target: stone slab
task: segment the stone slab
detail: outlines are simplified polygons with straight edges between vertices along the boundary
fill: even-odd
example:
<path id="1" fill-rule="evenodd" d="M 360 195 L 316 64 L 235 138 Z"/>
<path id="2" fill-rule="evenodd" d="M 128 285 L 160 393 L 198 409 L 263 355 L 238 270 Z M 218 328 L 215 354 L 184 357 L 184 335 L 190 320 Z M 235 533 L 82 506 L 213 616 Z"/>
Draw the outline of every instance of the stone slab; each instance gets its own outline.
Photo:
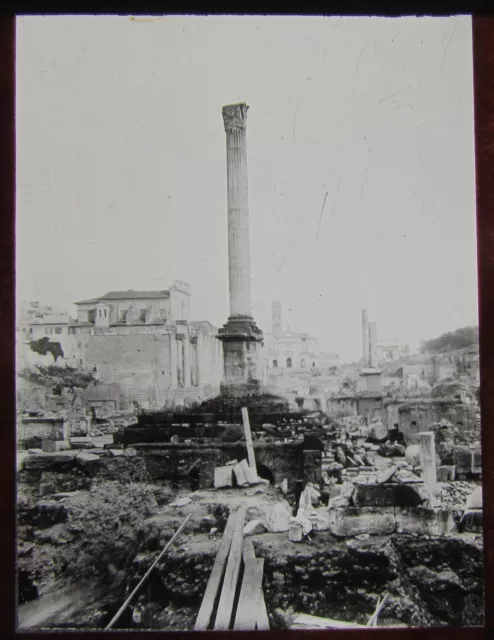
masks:
<path id="1" fill-rule="evenodd" d="M 329 529 L 332 534 L 337 537 L 354 537 L 361 534 L 378 535 L 387 535 L 393 533 L 396 527 L 393 507 L 373 508 L 366 508 L 344 507 L 342 508 L 334 508 L 328 510 L 329 518 Z"/>
<path id="2" fill-rule="evenodd" d="M 473 491 L 467 498 L 466 503 L 466 510 L 475 509 L 483 509 L 483 497 L 482 486 L 477 486 Z"/>
<path id="3" fill-rule="evenodd" d="M 243 460 L 241 462 L 236 464 L 233 468 L 233 472 L 235 480 L 236 486 L 240 487 L 244 487 L 249 485 L 249 480 L 248 480 L 246 467 L 248 467 L 247 461 Z"/>
<path id="4" fill-rule="evenodd" d="M 233 466 L 226 466 L 224 467 L 216 467 L 214 471 L 214 488 L 233 487 Z"/>
<path id="5" fill-rule="evenodd" d="M 252 520 L 247 523 L 244 528 L 244 537 L 260 534 L 266 532 L 267 528 L 260 520 L 256 519 L 257 520 Z"/>
<path id="6" fill-rule="evenodd" d="M 425 507 L 418 507 L 416 508 L 409 508 L 395 509 L 395 514 L 397 533 L 417 535 L 426 535 L 441 536 L 449 533 L 455 530 L 455 524 L 452 512 L 448 509 L 433 509 Z"/>
<path id="7" fill-rule="evenodd" d="M 356 484 L 353 497 L 353 501 L 356 507 L 416 507 L 423 503 L 424 499 L 415 486 L 410 484 Z"/>

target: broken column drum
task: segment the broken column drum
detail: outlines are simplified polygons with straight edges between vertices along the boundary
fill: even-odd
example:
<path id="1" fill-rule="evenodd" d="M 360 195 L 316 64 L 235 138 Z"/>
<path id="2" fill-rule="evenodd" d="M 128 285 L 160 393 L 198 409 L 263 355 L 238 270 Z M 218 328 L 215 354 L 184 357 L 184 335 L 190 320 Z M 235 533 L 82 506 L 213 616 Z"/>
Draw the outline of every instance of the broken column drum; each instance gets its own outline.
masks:
<path id="1" fill-rule="evenodd" d="M 227 147 L 227 182 L 229 281 L 230 313 L 227 323 L 220 329 L 218 337 L 223 342 L 224 358 L 224 378 L 221 387 L 222 394 L 240 396 L 259 391 L 262 383 L 262 370 L 260 352 L 263 335 L 252 317 L 248 193 L 246 135 L 247 105 L 243 103 L 223 107 L 223 115 Z"/>
<path id="2" fill-rule="evenodd" d="M 434 495 L 436 487 L 437 476 L 436 463 L 436 458 L 434 434 L 431 432 L 422 432 L 419 434 L 420 440 L 419 446 L 420 458 L 420 462 L 423 480 L 430 492 Z"/>

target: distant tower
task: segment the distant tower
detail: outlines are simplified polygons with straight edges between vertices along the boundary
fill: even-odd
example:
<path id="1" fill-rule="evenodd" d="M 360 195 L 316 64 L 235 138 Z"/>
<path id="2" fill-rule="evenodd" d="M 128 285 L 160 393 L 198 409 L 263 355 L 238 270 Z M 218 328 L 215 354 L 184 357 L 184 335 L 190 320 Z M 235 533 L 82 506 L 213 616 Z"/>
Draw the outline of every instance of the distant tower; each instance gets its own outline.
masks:
<path id="1" fill-rule="evenodd" d="M 368 312 L 365 308 L 362 312 L 362 368 L 366 368 L 370 366 L 369 338 L 369 327 Z"/>
<path id="2" fill-rule="evenodd" d="M 279 337 L 282 331 L 282 310 L 281 303 L 277 301 L 272 303 L 272 332 L 274 337 Z"/>
<path id="3" fill-rule="evenodd" d="M 372 368 L 377 368 L 378 364 L 377 334 L 377 326 L 376 322 L 369 322 L 369 366 Z"/>

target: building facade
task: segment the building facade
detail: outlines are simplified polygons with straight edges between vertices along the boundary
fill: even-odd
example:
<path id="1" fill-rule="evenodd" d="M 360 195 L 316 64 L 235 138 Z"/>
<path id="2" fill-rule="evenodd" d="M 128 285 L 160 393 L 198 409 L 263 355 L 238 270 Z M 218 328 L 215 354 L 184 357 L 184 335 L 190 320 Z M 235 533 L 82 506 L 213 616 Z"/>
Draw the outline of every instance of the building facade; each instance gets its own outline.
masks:
<path id="1" fill-rule="evenodd" d="M 307 333 L 298 333 L 291 331 L 289 326 L 284 332 L 282 328 L 282 310 L 280 302 L 272 302 L 272 333 L 265 334 L 264 358 L 268 369 L 283 369 L 301 371 L 309 370 L 318 366 L 320 359 L 318 340 Z"/>
<path id="2" fill-rule="evenodd" d="M 181 281 L 175 281 L 168 290 L 154 291 L 112 291 L 100 297 L 75 303 L 78 310 L 77 319 L 69 325 L 69 335 L 73 338 L 75 351 L 80 365 L 95 372 L 103 383 L 118 383 L 127 400 L 137 402 L 142 408 L 157 409 L 167 407 L 186 406 L 218 394 L 223 372 L 223 361 L 221 344 L 217 338 L 217 328 L 207 321 L 190 321 L 190 285 Z"/>
<path id="3" fill-rule="evenodd" d="M 31 342 L 38 341 L 43 338 L 47 338 L 51 342 L 56 342 L 60 343 L 65 358 L 69 358 L 75 357 L 73 340 L 71 338 L 69 332 L 69 327 L 71 320 L 69 314 L 50 305 L 44 305 L 39 302 L 34 301 L 32 302 L 21 302 L 17 310 L 16 327 L 16 340 L 19 345 L 27 346 Z"/>

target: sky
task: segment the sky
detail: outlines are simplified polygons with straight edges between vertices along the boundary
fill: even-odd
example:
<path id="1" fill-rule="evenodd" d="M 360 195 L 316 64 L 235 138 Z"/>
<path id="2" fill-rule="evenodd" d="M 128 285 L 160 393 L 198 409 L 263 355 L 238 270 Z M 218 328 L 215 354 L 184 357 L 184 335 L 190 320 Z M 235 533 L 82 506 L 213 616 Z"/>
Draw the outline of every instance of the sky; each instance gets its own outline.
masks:
<path id="1" fill-rule="evenodd" d="M 280 300 L 284 327 L 318 336 L 321 348 L 351 360 L 361 357 L 361 309 L 367 308 L 381 338 L 397 338 L 414 348 L 423 340 L 477 321 L 477 300 L 472 42 L 470 17 L 424 18 L 171 17 L 152 20 L 99 16 L 27 17 L 17 19 L 17 135 L 17 297 L 23 300 L 38 300 L 75 312 L 74 302 L 119 289 L 166 289 L 176 277 L 191 283 L 191 316 L 222 327 L 229 314 L 226 177 L 226 141 L 220 107 L 245 100 L 249 106 L 247 128 L 253 314 L 262 331 L 271 332 L 271 303 Z"/>

